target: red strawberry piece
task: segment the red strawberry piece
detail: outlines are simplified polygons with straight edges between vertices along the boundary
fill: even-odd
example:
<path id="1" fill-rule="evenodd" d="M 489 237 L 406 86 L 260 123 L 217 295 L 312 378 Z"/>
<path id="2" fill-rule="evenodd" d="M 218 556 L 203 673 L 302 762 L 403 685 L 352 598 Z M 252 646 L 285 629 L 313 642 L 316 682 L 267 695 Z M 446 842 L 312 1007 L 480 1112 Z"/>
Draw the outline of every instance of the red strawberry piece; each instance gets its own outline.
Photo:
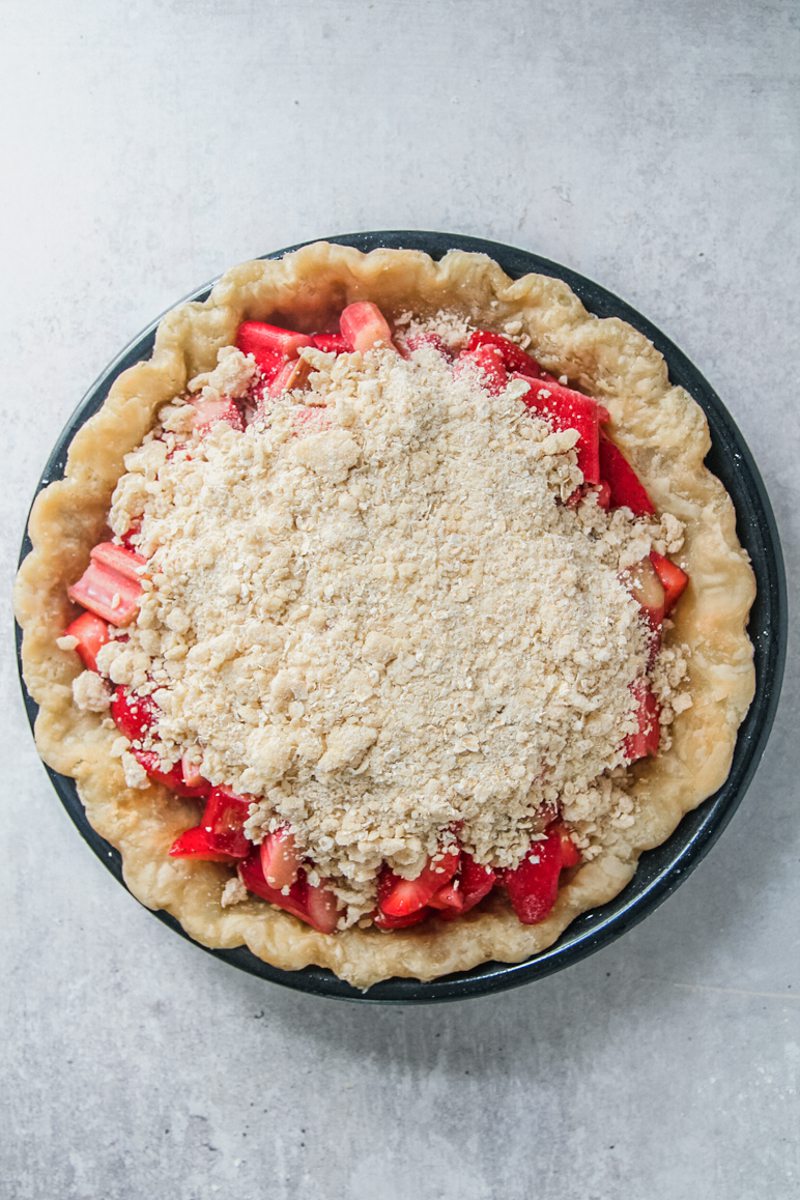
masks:
<path id="1" fill-rule="evenodd" d="M 460 353 L 456 361 L 454 370 L 457 375 L 461 373 L 462 369 L 471 365 L 477 368 L 482 378 L 482 384 L 490 394 L 498 394 L 506 387 L 508 380 L 508 375 L 500 352 L 495 346 L 478 346 L 475 350 L 465 350 Z"/>
<path id="2" fill-rule="evenodd" d="M 211 843 L 206 829 L 201 826 L 196 826 L 184 831 L 173 843 L 169 852 L 170 857 L 183 858 L 190 858 L 201 861 L 209 861 L 233 863 L 238 860 L 234 857 L 215 848 Z"/>
<path id="3" fill-rule="evenodd" d="M 503 879 L 513 908 L 520 921 L 525 924 L 535 924 L 545 919 L 553 908 L 557 897 L 559 878 L 562 866 L 562 853 L 561 838 L 558 832 L 549 832 L 545 840 L 534 842 L 521 862 L 515 869 L 503 871 Z"/>
<path id="4" fill-rule="evenodd" d="M 250 801 L 223 788 L 212 788 L 208 793 L 208 797 L 200 824 L 205 829 L 212 847 L 237 859 L 244 858 L 252 851 L 253 843 L 245 836 L 244 825 L 249 815 Z M 184 785 L 190 786 L 188 781 L 183 777 Z"/>
<path id="5" fill-rule="evenodd" d="M 109 641 L 110 633 L 108 624 L 92 613 L 86 612 L 74 620 L 64 631 L 65 636 L 75 637 L 78 643 L 75 648 L 86 668 L 93 671 L 98 672 L 96 657 L 101 647 Z"/>
<path id="6" fill-rule="evenodd" d="M 427 333 L 411 334 L 405 338 L 405 348 L 410 353 L 418 349 L 428 347 L 434 349 L 445 358 L 452 359 L 453 355 L 451 350 L 439 335 L 433 332 L 425 332 Z"/>
<path id="7" fill-rule="evenodd" d="M 276 398 L 287 391 L 304 388 L 313 370 L 312 365 L 304 357 L 288 361 L 284 364 L 275 376 L 269 386 L 268 393 L 270 397 Z"/>
<path id="8" fill-rule="evenodd" d="M 122 544 L 127 550 L 136 551 L 136 542 L 141 532 L 142 520 L 138 518 L 131 524 L 126 532 L 121 537 Z"/>
<path id="9" fill-rule="evenodd" d="M 583 473 L 585 482 L 589 484 L 598 484 L 601 479 L 599 449 L 599 418 L 597 401 L 573 390 L 550 381 L 517 375 L 529 385 L 529 390 L 521 399 L 534 412 L 558 430 L 576 429 L 579 434 L 579 440 L 576 447 L 578 465 Z"/>
<path id="10" fill-rule="evenodd" d="M 463 899 L 463 912 L 467 911 L 479 903 L 493 888 L 497 880 L 497 875 L 491 868 L 477 863 L 471 855 L 462 851 L 460 869 L 460 880 Z"/>
<path id="11" fill-rule="evenodd" d="M 456 878 L 439 888 L 429 900 L 429 906 L 434 909 L 439 910 L 454 917 L 462 914 L 464 906 L 464 900 L 459 878 Z"/>
<path id="12" fill-rule="evenodd" d="M 350 348 L 346 339 L 341 333 L 318 333 L 311 336 L 312 344 L 318 349 L 326 353 L 332 353 L 336 354 L 347 352 Z"/>
<path id="13" fill-rule="evenodd" d="M 301 863 L 293 834 L 286 827 L 265 836 L 260 847 L 261 864 L 265 879 L 268 885 L 279 890 L 285 887 L 290 887 L 297 880 Z"/>
<path id="14" fill-rule="evenodd" d="M 432 909 L 425 907 L 404 917 L 390 917 L 377 910 L 372 920 L 375 926 L 383 930 L 396 930 L 410 927 L 420 923 L 431 915 Z"/>
<path id="15" fill-rule="evenodd" d="M 110 714 L 118 728 L 131 742 L 141 742 L 158 717 L 159 709 L 152 697 L 141 695 L 122 686 L 117 686 L 111 703 Z"/>
<path id="16" fill-rule="evenodd" d="M 238 870 L 240 880 L 249 891 L 288 912 L 323 933 L 333 933 L 338 919 L 338 904 L 332 891 L 323 885 L 315 889 L 309 885 L 304 870 L 299 873 L 298 878 L 285 896 L 281 890 L 270 887 L 265 878 L 261 865 L 259 849 L 256 847 L 249 857 L 239 863 Z"/>
<path id="17" fill-rule="evenodd" d="M 601 433 L 599 447 L 601 477 L 607 483 L 610 490 L 610 505 L 612 509 L 627 507 L 637 516 L 654 514 L 655 507 L 633 469 L 617 446 Z"/>
<path id="18" fill-rule="evenodd" d="M 312 344 L 312 339 L 307 335 L 260 321 L 245 321 L 238 327 L 236 345 L 244 354 L 252 354 L 257 364 L 267 373 L 273 373 L 275 355 L 284 360 L 296 357 L 301 349 Z"/>
<path id="19" fill-rule="evenodd" d="M 153 751 L 145 751 L 132 746 L 130 751 L 144 769 L 151 780 L 160 784 L 177 795 L 184 798 L 203 798 L 208 795 L 210 785 L 206 783 L 199 787 L 189 787 L 183 777 L 180 761 L 166 770 L 161 767 L 159 755 Z"/>
<path id="20" fill-rule="evenodd" d="M 627 581 L 629 590 L 640 605 L 651 627 L 656 630 L 660 628 L 665 612 L 665 591 L 658 574 L 650 558 L 646 557 L 629 569 Z"/>
<path id="21" fill-rule="evenodd" d="M 598 506 L 605 510 L 609 510 L 611 503 L 611 489 L 609 484 L 604 480 L 596 487 L 597 500 Z"/>
<path id="22" fill-rule="evenodd" d="M 643 677 L 634 681 L 630 687 L 636 703 L 637 732 L 627 735 L 624 742 L 624 752 L 627 763 L 632 763 L 642 758 L 655 756 L 658 752 L 660 738 L 659 705 L 646 677 Z"/>
<path id="23" fill-rule="evenodd" d="M 384 868 L 378 882 L 378 907 L 384 915 L 390 917 L 405 917 L 426 906 L 437 891 L 452 879 L 458 868 L 459 854 L 444 853 L 438 860 L 429 860 L 419 875 L 413 880 L 408 880 L 396 875 L 388 868 Z"/>
<path id="24" fill-rule="evenodd" d="M 652 550 L 650 559 L 664 589 L 665 603 L 665 614 L 671 613 L 685 589 L 689 581 L 689 575 L 669 559 Z"/>
<path id="25" fill-rule="evenodd" d="M 147 560 L 141 555 L 134 551 L 111 542 L 104 542 L 95 546 L 91 552 L 91 559 L 127 578 L 138 581 L 141 575 L 141 569 L 145 567 Z"/>
<path id="26" fill-rule="evenodd" d="M 196 754 L 191 751 L 185 751 L 181 758 L 181 769 L 184 781 L 190 787 L 199 787 L 207 782 L 202 775 L 197 761 Z"/>
<path id="27" fill-rule="evenodd" d="M 111 624 L 120 627 L 130 624 L 136 615 L 142 590 L 141 583 L 109 569 L 97 562 L 91 561 L 81 578 L 67 589 L 69 598 Z"/>
<path id="28" fill-rule="evenodd" d="M 484 346 L 493 346 L 500 352 L 503 363 L 509 372 L 518 372 L 532 378 L 545 378 L 551 380 L 555 379 L 545 371 L 536 360 L 510 339 L 501 334 L 487 330 L 481 329 L 473 331 L 470 336 L 466 349 L 472 351 Z"/>
<path id="29" fill-rule="evenodd" d="M 374 303 L 360 301 L 348 305 L 340 314 L 340 331 L 349 348 L 356 351 L 365 352 L 377 346 L 393 348 L 391 328 L 379 308 Z"/>
<path id="30" fill-rule="evenodd" d="M 562 869 L 567 869 L 575 866 L 579 864 L 581 860 L 581 855 L 579 850 L 573 841 L 565 825 L 560 821 L 553 824 L 548 831 L 555 833 L 559 836 L 561 844 L 561 865 Z"/>
<path id="31" fill-rule="evenodd" d="M 216 399 L 199 400 L 195 405 L 194 425 L 197 431 L 202 434 L 206 433 L 215 425 L 221 422 L 240 432 L 244 430 L 245 426 L 244 417 L 233 399 L 226 397 Z"/>

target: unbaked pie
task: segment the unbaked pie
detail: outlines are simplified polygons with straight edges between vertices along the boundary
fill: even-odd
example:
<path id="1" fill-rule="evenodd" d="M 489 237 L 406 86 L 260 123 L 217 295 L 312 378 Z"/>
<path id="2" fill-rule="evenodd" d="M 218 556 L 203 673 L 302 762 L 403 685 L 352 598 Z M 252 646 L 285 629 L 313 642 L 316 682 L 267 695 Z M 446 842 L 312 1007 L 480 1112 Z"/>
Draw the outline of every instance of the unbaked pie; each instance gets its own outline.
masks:
<path id="1" fill-rule="evenodd" d="M 438 263 L 416 251 L 358 251 L 319 243 L 275 261 L 243 264 L 223 277 L 206 302 L 177 308 L 160 325 L 152 359 L 124 373 L 72 443 L 66 474 L 38 497 L 29 525 L 34 550 L 21 567 L 16 593 L 27 685 L 40 706 L 36 740 L 47 763 L 75 778 L 91 824 L 122 851 L 127 886 L 146 904 L 173 912 L 190 935 L 213 947 L 241 945 L 282 969 L 322 964 L 361 988 L 393 975 L 428 979 L 492 960 L 518 961 L 549 945 L 578 913 L 612 898 L 631 879 L 640 853 L 666 839 L 684 814 L 721 786 L 755 682 L 745 625 L 755 589 L 729 497 L 703 464 L 709 438 L 701 410 L 682 389 L 671 387 L 662 358 L 644 337 L 617 319 L 597 320 L 558 280 L 532 275 L 513 282 L 487 257 L 452 251 Z"/>

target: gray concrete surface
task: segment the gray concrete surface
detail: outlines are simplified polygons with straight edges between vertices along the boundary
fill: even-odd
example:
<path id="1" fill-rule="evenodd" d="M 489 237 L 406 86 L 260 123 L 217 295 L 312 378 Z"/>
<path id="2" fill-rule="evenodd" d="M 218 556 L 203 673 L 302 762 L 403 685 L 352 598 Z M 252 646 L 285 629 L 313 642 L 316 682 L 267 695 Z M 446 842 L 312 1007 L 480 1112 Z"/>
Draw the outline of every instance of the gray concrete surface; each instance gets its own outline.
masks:
<path id="1" fill-rule="evenodd" d="M 514 242 L 571 265 L 623 295 L 672 335 L 714 382 L 749 439 L 778 511 L 792 583 L 798 580 L 798 88 L 800 12 L 793 2 L 525 2 L 190 0 L 48 2 L 2 3 L 3 214 L 2 563 L 9 582 L 30 494 L 54 437 L 89 382 L 135 331 L 182 294 L 237 260 L 305 238 L 358 228 L 444 228 Z M 92 857 L 62 813 L 38 761 L 21 712 L 6 608 L 2 677 L 5 778 L 0 882 L 3 1046 L 0 1092 L 0 1195 L 24 1200 L 249 1197 L 398 1200 L 780 1198 L 798 1195 L 797 1090 L 800 1045 L 798 947 L 798 664 L 791 658 L 782 706 L 761 770 L 734 822 L 700 869 L 661 910 L 611 948 L 560 976 L 505 996 L 430 1009 L 372 1009 L 304 998 L 240 975 L 178 939 L 133 902 Z"/>

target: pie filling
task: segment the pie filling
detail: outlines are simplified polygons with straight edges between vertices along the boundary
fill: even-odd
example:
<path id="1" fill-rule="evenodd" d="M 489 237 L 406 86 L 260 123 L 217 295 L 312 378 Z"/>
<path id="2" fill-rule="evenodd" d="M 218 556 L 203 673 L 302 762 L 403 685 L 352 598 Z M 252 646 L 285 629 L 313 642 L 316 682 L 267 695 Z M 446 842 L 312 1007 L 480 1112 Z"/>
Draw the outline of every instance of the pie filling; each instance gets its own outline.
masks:
<path id="1" fill-rule="evenodd" d="M 672 716 L 687 707 L 685 650 L 663 638 L 689 577 L 673 560 L 683 544 L 680 522 L 656 508 L 614 439 L 604 406 L 545 372 L 512 334 L 473 328 L 454 314 L 398 317 L 392 328 L 375 304 L 359 301 L 343 309 L 337 330 L 309 335 L 255 321 L 244 322 L 214 368 L 161 410 L 155 427 L 129 456 L 111 502 L 108 535 L 68 594 L 82 609 L 58 644 L 77 651 L 86 669 L 74 682 L 75 702 L 118 728 L 114 749 L 132 789 L 158 782 L 174 794 L 198 800 L 198 821 L 172 844 L 172 857 L 230 864 L 222 905 L 257 896 L 329 935 L 354 924 L 392 931 L 437 917 L 454 921 L 481 903 L 509 902 L 521 923 L 542 922 L 556 902 L 560 880 L 599 854 L 610 831 L 633 824 L 630 765 L 667 747 Z"/>

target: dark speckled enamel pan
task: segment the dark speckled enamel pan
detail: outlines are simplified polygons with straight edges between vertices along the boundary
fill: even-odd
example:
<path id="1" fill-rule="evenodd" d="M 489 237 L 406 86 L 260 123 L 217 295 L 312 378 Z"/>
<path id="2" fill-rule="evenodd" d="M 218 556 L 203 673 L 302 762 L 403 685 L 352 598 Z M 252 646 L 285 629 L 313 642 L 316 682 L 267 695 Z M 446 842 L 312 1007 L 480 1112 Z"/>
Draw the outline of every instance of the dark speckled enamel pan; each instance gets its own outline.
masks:
<path id="1" fill-rule="evenodd" d="M 683 386 L 703 408 L 710 426 L 712 445 L 706 464 L 722 481 L 736 505 L 738 537 L 749 553 L 757 579 L 758 590 L 748 629 L 755 648 L 756 696 L 739 732 L 731 772 L 721 790 L 684 818 L 668 841 L 643 855 L 633 880 L 612 902 L 578 916 L 554 945 L 519 965 L 488 962 L 472 970 L 426 983 L 402 979 L 388 980 L 362 994 L 323 968 L 312 967 L 289 973 L 262 962 L 245 948 L 206 951 L 222 960 L 270 982 L 320 996 L 375 1002 L 418 1003 L 460 999 L 496 992 L 533 981 L 569 966 L 618 938 L 661 904 L 699 863 L 722 832 L 745 794 L 765 747 L 777 707 L 786 652 L 787 620 L 786 584 L 778 532 L 766 491 L 751 455 L 731 416 L 706 380 L 671 341 L 623 301 L 583 276 L 524 250 L 469 237 L 435 232 L 381 231 L 339 236 L 327 239 L 366 251 L 379 247 L 419 249 L 438 259 L 450 248 L 487 253 L 513 278 L 533 271 L 563 279 L 595 315 L 619 317 L 645 334 L 665 357 L 673 383 Z M 113 382 L 129 366 L 151 355 L 158 320 L 152 323 L 111 363 L 85 395 L 56 442 L 36 491 L 63 474 L 68 447 L 77 430 L 103 403 Z M 80 834 L 123 887 L 120 854 L 95 832 L 86 818 L 73 780 L 47 769 L 54 788 Z M 161 911 L 154 914 L 175 932 L 187 936 L 173 917 Z M 204 300 L 212 287 L 209 283 L 188 296 L 187 300 Z M 38 709 L 22 686 L 31 725 Z M 31 548 L 26 532 L 21 556 Z M 264 257 L 279 258 L 288 250 L 280 250 Z"/>

